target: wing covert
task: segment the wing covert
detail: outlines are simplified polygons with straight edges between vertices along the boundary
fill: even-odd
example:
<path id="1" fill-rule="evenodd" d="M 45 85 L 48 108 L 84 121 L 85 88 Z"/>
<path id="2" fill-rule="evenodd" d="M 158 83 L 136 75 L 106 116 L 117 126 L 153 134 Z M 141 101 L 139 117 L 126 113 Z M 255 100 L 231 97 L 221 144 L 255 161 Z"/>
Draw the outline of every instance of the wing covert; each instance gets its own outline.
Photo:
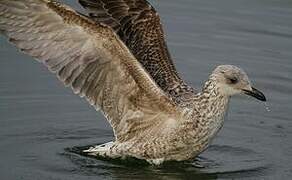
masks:
<path id="1" fill-rule="evenodd" d="M 79 0 L 80 3 L 87 11 L 89 18 L 97 22 L 101 22 L 112 27 L 138 60 L 161 88 L 168 93 L 183 83 L 176 71 L 164 38 L 164 34 L 159 15 L 153 7 L 145 0 Z"/>
<path id="2" fill-rule="evenodd" d="M 139 129 L 139 133 L 146 131 L 152 127 L 163 122 L 168 117 L 172 116 L 177 113 L 177 108 L 173 103 L 156 84 L 124 44 L 119 39 L 113 31 L 107 26 L 96 23 L 79 15 L 74 11 L 68 7 L 51 0 L 0 0 L 0 29 L 10 40 L 14 44 L 24 52 L 34 57 L 47 66 L 49 70 L 56 74 L 61 81 L 67 86 L 70 86 L 76 94 L 86 98 L 96 109 L 101 109 L 113 127 L 117 140 L 124 141 L 134 137 Z"/>

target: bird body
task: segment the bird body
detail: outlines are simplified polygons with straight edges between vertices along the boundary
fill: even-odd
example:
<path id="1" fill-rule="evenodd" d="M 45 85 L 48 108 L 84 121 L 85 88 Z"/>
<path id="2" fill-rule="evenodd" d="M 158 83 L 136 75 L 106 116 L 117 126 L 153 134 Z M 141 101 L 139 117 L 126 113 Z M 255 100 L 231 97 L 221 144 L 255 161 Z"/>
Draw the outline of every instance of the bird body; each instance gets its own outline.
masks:
<path id="1" fill-rule="evenodd" d="M 89 11 L 89 15 L 81 15 L 69 7 L 52 0 L 0 0 L 0 29 L 3 34 L 8 37 L 10 42 L 27 54 L 32 56 L 42 63 L 62 81 L 67 87 L 71 87 L 75 93 L 84 98 L 97 110 L 101 110 L 113 128 L 115 140 L 109 143 L 92 147 L 83 152 L 89 155 L 116 158 L 121 158 L 129 156 L 146 160 L 153 164 L 159 164 L 171 160 L 180 161 L 192 159 L 206 149 L 222 126 L 231 96 L 242 93 L 255 97 L 260 100 L 265 101 L 264 95 L 259 91 L 253 88 L 245 72 L 239 68 L 231 65 L 218 66 L 210 75 L 201 92 L 197 92 L 183 81 L 178 74 L 173 64 L 167 49 L 158 15 L 152 6 L 144 0 L 107 1 L 103 0 L 80 0 L 81 4 Z"/>
<path id="2" fill-rule="evenodd" d="M 128 156 L 135 157 L 139 159 L 144 159 L 153 164 L 159 164 L 165 161 L 182 161 L 191 159 L 195 157 L 207 148 L 223 125 L 225 114 L 228 107 L 230 97 L 226 96 L 220 95 L 218 88 L 216 88 L 216 82 L 210 80 L 207 81 L 203 90 L 201 93 L 196 94 L 193 100 L 194 104 L 192 104 L 190 109 L 185 109 L 183 113 L 174 119 L 165 117 L 165 120 L 161 123 L 156 124 L 153 128 L 143 132 L 144 131 L 139 130 L 140 133 L 135 136 L 131 140 L 124 143 L 115 142 L 110 144 L 107 151 L 101 146 L 92 147 L 84 152 L 90 155 L 100 155 L 108 157 L 124 157 Z"/>

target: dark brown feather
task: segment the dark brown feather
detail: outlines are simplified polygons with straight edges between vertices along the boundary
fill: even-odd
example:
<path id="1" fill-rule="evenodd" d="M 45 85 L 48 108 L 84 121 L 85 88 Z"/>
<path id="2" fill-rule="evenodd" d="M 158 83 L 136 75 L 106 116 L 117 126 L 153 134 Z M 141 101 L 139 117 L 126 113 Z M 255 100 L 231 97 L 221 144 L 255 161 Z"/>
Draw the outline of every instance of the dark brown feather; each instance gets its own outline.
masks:
<path id="1" fill-rule="evenodd" d="M 93 19 L 94 21 L 101 22 L 110 26 L 114 29 L 124 43 L 126 44 L 133 54 L 139 61 L 160 87 L 166 92 L 172 96 L 175 96 L 176 92 L 181 92 L 178 96 L 183 97 L 185 93 L 186 95 L 193 94 L 193 89 L 185 84 L 179 76 L 175 68 L 171 58 L 164 38 L 164 34 L 159 15 L 153 7 L 145 0 L 79 0 L 80 4 L 87 10 L 89 18 Z M 180 99 L 179 97 L 175 97 L 176 99 Z"/>

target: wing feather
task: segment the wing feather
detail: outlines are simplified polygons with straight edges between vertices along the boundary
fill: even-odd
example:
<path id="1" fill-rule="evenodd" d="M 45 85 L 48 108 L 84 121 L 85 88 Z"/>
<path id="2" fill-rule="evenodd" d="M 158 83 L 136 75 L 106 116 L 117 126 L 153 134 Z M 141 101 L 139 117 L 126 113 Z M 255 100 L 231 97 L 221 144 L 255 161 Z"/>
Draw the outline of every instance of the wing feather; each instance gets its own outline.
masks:
<path id="1" fill-rule="evenodd" d="M 145 0 L 79 0 L 79 2 L 85 9 L 89 18 L 97 22 L 106 24 L 112 27 L 117 33 L 122 40 L 128 47 L 134 55 L 156 82 L 164 91 L 168 93 L 176 87 L 183 83 L 176 70 L 167 47 L 164 37 L 164 34 L 159 15 L 153 7 Z"/>
<path id="2" fill-rule="evenodd" d="M 0 0 L 0 29 L 10 40 L 14 44 L 24 52 L 34 57 L 47 66 L 49 70 L 56 74 L 61 81 L 67 86 L 71 87 L 75 93 L 87 99 L 89 103 L 97 109 L 101 108 L 102 111 L 109 121 L 114 130 L 117 140 L 121 141 L 125 141 L 138 135 L 148 132 L 153 126 L 163 122 L 167 117 L 171 117 L 177 114 L 178 110 L 171 99 L 161 90 L 123 43 L 112 30 L 107 26 L 96 23 L 80 15 L 68 7 L 51 0 Z"/>

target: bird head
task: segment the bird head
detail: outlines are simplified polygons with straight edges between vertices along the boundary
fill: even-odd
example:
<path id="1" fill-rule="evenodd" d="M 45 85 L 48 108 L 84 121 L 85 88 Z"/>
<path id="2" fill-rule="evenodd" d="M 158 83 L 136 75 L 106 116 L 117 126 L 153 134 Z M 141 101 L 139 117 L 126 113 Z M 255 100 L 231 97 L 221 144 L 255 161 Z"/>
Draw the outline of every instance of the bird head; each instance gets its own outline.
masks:
<path id="1" fill-rule="evenodd" d="M 264 94 L 255 88 L 251 86 L 251 84 L 247 75 L 243 70 L 235 66 L 231 65 L 219 65 L 213 72 L 211 76 L 216 82 L 216 86 L 217 86 L 221 94 L 223 94 L 227 96 L 232 96 L 238 94 L 245 94 L 253 97 L 257 99 L 262 101 L 266 101 Z"/>

